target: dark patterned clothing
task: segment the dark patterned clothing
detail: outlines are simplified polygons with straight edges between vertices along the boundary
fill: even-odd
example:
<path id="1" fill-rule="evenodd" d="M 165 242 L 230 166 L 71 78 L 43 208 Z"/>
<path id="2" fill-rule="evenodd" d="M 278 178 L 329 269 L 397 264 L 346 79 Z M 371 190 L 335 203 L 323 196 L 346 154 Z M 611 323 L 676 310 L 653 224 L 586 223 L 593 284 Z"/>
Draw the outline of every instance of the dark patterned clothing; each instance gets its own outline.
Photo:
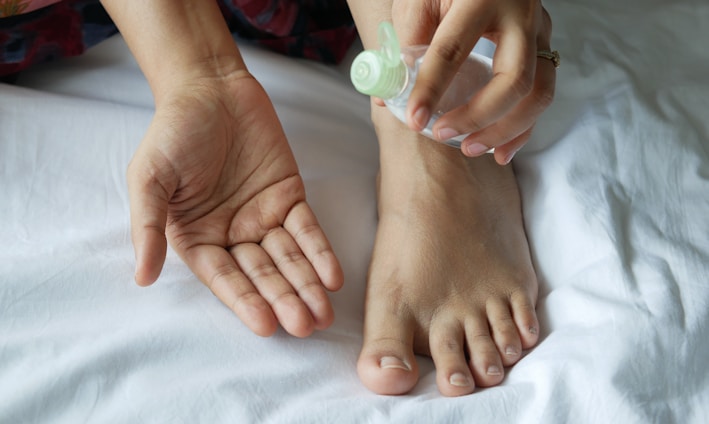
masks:
<path id="1" fill-rule="evenodd" d="M 356 35 L 354 25 L 345 0 L 219 0 L 219 6 L 232 33 L 283 54 L 330 63 L 341 61 Z M 16 73 L 32 65 L 64 57 L 79 55 L 92 46 L 116 33 L 117 29 L 98 0 L 64 0 L 33 10 L 32 0 L 0 0 L 0 76 Z M 37 2 L 51 3 L 51 0 L 33 0 Z"/>

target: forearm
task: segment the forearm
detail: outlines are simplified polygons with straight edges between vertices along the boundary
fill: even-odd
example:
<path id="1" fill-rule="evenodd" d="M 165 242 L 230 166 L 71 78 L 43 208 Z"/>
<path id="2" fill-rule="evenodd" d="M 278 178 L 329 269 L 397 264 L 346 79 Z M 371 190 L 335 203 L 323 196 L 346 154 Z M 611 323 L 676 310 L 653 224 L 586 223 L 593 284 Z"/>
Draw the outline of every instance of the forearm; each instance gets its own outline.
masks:
<path id="1" fill-rule="evenodd" d="M 366 49 L 373 49 L 378 48 L 377 41 L 377 36 L 378 26 L 381 21 L 392 21 L 392 0 L 347 0 L 356 25 L 360 37 Z"/>
<path id="2" fill-rule="evenodd" d="M 238 72 L 246 72 L 246 67 L 215 0 L 101 0 L 104 6 L 118 27 L 149 82 L 158 103 L 164 93 L 176 84 L 191 78 L 210 77 L 222 77 Z"/>

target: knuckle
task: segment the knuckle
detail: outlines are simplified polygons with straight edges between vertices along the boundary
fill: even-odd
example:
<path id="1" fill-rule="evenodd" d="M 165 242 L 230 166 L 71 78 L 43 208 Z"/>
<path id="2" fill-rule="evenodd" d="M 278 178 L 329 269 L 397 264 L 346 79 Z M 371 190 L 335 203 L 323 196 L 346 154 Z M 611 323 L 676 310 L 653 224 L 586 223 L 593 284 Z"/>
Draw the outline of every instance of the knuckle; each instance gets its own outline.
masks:
<path id="1" fill-rule="evenodd" d="M 238 293 L 235 297 L 230 305 L 228 305 L 232 311 L 238 311 L 241 309 L 240 306 L 245 305 L 257 306 L 263 302 L 263 298 L 259 294 L 255 292 L 245 292 L 243 293 Z"/>
<path id="2" fill-rule="evenodd" d="M 495 350 L 493 340 L 490 334 L 484 334 L 478 333 L 473 335 L 469 337 L 469 346 L 477 346 L 477 350 L 478 349 L 482 351 L 487 351 L 491 352 Z"/>
<path id="3" fill-rule="evenodd" d="M 285 291 L 278 294 L 269 301 L 270 305 L 275 306 L 280 304 L 287 305 L 293 302 L 298 302 L 300 301 L 296 294 L 290 291 Z"/>
<path id="4" fill-rule="evenodd" d="M 279 268 L 284 267 L 288 265 L 297 264 L 303 262 L 305 259 L 304 255 L 300 252 L 296 251 L 291 251 L 289 252 L 285 252 L 276 258 L 274 258 L 274 262 L 275 266 Z"/>
<path id="5" fill-rule="evenodd" d="M 294 237 L 296 241 L 300 242 L 313 239 L 319 236 L 321 229 L 318 223 L 311 223 L 310 224 L 304 225 L 295 231 Z"/>
<path id="6" fill-rule="evenodd" d="M 543 89 L 539 90 L 535 90 L 533 93 L 533 98 L 535 103 L 543 108 L 546 108 L 552 104 L 554 99 L 554 94 L 555 94 L 553 89 Z"/>
<path id="7" fill-rule="evenodd" d="M 277 274 L 278 272 L 274 265 L 269 263 L 261 264 L 257 265 L 250 269 L 248 273 L 249 277 L 253 280 L 264 279 L 268 278 Z"/>
<path id="8" fill-rule="evenodd" d="M 467 129 L 471 132 L 476 132 L 481 130 L 485 127 L 481 121 L 474 116 L 472 112 L 469 109 L 464 118 L 467 125 Z M 470 107 L 470 105 L 467 106 Z"/>
<path id="9" fill-rule="evenodd" d="M 470 51 L 457 42 L 457 40 L 444 39 L 431 48 L 432 53 L 439 59 L 447 64 L 457 64 L 470 54 Z"/>
<path id="10" fill-rule="evenodd" d="M 238 273 L 238 269 L 232 265 L 221 265 L 215 269 L 211 277 L 205 282 L 208 288 L 214 292 L 216 290 L 218 291 L 220 285 L 225 285 Z"/>
<path id="11" fill-rule="evenodd" d="M 495 326 L 498 332 L 508 338 L 512 338 L 517 335 L 515 323 L 511 316 L 506 317 L 500 317 L 495 320 Z"/>
<path id="12" fill-rule="evenodd" d="M 528 72 L 524 71 L 520 71 L 519 73 L 513 76 L 512 85 L 512 89 L 520 98 L 525 97 L 533 90 L 534 86 L 534 82 L 533 73 Z"/>
<path id="13" fill-rule="evenodd" d="M 445 337 L 440 339 L 436 341 L 436 347 L 439 353 L 446 354 L 460 354 L 463 350 L 463 348 L 459 341 L 453 338 L 449 337 Z"/>

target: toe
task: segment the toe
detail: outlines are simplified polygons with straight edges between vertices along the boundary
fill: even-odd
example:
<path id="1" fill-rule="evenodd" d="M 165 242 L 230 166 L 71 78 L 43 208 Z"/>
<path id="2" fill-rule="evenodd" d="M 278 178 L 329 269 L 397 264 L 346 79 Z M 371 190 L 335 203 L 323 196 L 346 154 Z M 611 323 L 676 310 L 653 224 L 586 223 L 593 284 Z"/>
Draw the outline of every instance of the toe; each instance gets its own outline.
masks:
<path id="1" fill-rule="evenodd" d="M 534 346 L 538 342 L 539 336 L 539 322 L 536 314 L 535 303 L 531 296 L 521 291 L 514 293 L 511 299 L 511 308 L 513 320 L 518 330 L 518 333 L 521 339 L 521 345 L 523 349 L 528 349 Z"/>
<path id="2" fill-rule="evenodd" d="M 418 379 L 418 371 L 411 345 L 398 340 L 382 338 L 376 336 L 369 340 L 366 339 L 357 364 L 357 370 L 361 380 L 366 387 L 376 393 L 386 395 L 396 395 L 408 393 L 414 386 Z"/>
<path id="3" fill-rule="evenodd" d="M 460 396 L 472 393 L 476 386 L 465 356 L 465 332 L 458 320 L 441 324 L 432 324 L 429 343 L 431 357 L 435 363 L 437 384 L 440 392 L 445 396 Z"/>
<path id="4" fill-rule="evenodd" d="M 489 329 L 487 317 L 481 316 L 469 319 L 465 324 L 465 331 L 470 357 L 471 369 L 476 385 L 483 387 L 493 386 L 498 384 L 504 379 L 504 370 L 502 361 Z"/>
<path id="5" fill-rule="evenodd" d="M 387 308 L 383 301 L 368 305 L 364 329 L 364 341 L 357 365 L 357 370 L 361 380 L 366 387 L 378 394 L 393 395 L 404 394 L 411 390 L 418 380 L 418 370 L 413 350 L 413 324 L 410 320 L 399 317 Z"/>
<path id="6" fill-rule="evenodd" d="M 509 305 L 505 302 L 496 300 L 491 300 L 487 306 L 488 319 L 492 337 L 497 348 L 501 359 L 504 366 L 510 366 L 514 364 L 521 358 L 522 348 L 522 344 L 517 326 L 512 317 Z"/>

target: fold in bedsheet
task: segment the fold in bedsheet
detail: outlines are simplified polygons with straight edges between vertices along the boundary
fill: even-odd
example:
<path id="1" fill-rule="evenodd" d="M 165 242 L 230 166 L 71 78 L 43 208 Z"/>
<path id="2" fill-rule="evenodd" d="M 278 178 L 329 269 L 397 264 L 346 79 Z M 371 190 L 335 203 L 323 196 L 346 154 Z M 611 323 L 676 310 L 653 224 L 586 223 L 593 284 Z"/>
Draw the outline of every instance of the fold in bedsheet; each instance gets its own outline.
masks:
<path id="1" fill-rule="evenodd" d="M 562 53 L 555 102 L 536 126 L 533 138 L 514 160 L 524 204 L 525 223 L 541 285 L 539 305 L 543 340 L 508 372 L 503 385 L 451 400 L 438 395 L 432 361 L 421 357 L 421 381 L 409 396 L 375 396 L 359 383 L 354 366 L 360 346 L 365 277 L 376 223 L 374 182 L 379 161 L 366 99 L 352 91 L 342 70 L 296 61 L 244 46 L 245 59 L 273 99 L 306 180 L 309 199 L 344 265 L 347 286 L 332 296 L 337 315 L 334 326 L 302 341 L 279 331 L 273 338 L 257 338 L 207 290 L 171 251 L 158 284 L 146 289 L 133 285 L 133 252 L 130 244 L 125 169 L 152 116 L 152 99 L 147 85 L 120 37 L 112 38 L 82 57 L 51 64 L 23 75 L 16 86 L 0 86 L 0 422 L 300 422 L 343 423 L 380 422 L 701 423 L 709 421 L 709 123 L 709 26 L 709 4 L 704 0 L 625 0 L 545 2 L 554 20 L 553 47 Z"/>

